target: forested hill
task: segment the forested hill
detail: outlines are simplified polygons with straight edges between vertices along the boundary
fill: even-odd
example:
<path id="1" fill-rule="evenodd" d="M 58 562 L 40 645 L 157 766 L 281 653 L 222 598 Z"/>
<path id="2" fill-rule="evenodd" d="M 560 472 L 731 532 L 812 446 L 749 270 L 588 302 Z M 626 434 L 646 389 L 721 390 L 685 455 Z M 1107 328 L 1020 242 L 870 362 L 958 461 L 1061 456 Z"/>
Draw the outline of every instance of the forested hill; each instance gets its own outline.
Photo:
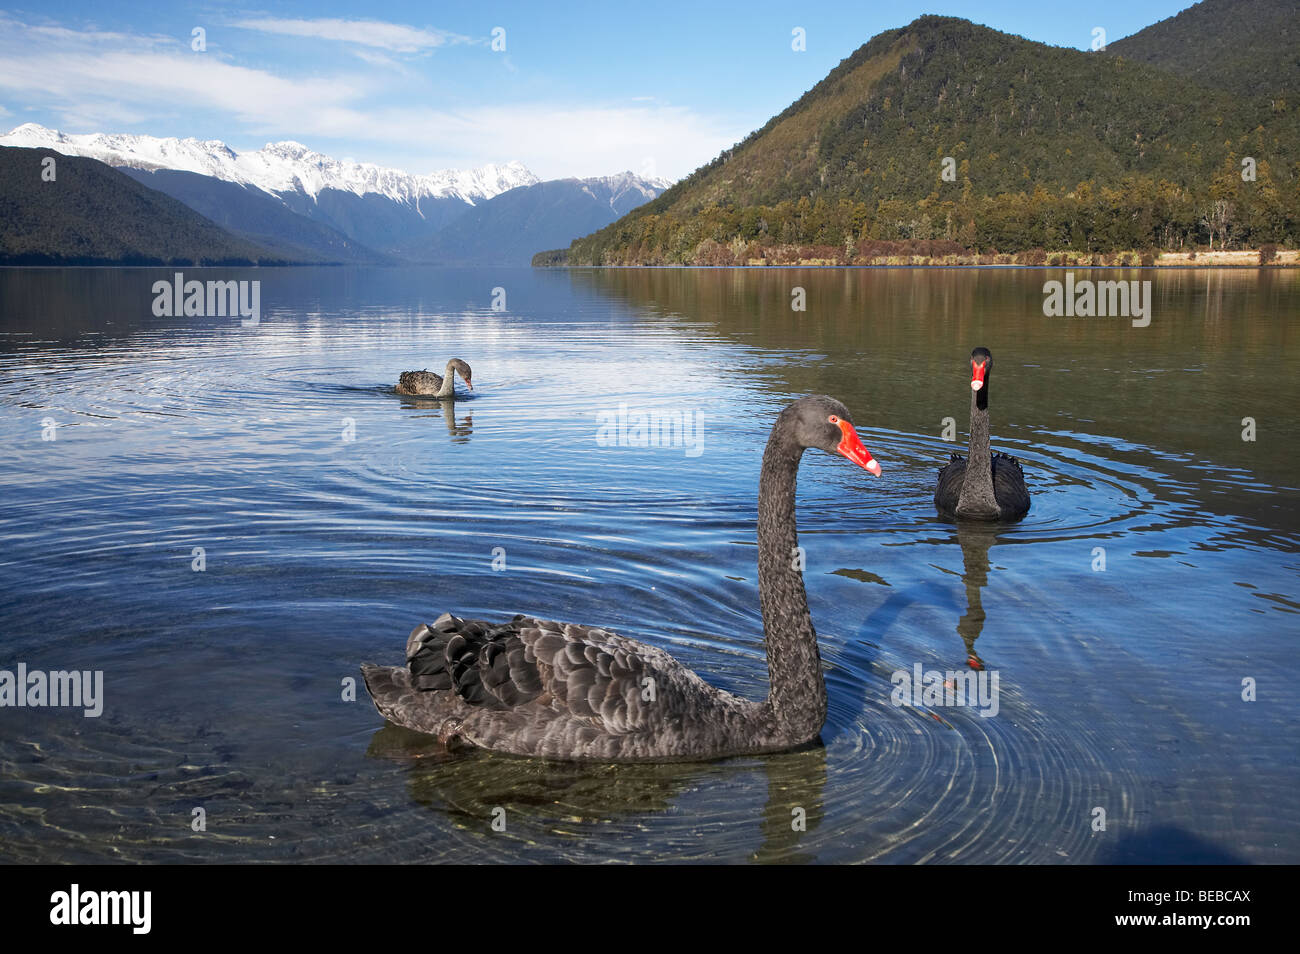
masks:
<path id="1" fill-rule="evenodd" d="M 599 232 L 573 242 L 566 257 L 571 264 L 668 263 L 728 264 L 765 256 L 770 249 L 803 244 L 843 250 L 847 259 L 868 240 L 948 240 L 968 248 L 1013 251 L 1036 247 L 1093 250 L 1175 247 L 1206 241 L 1212 228 L 1218 241 L 1294 243 L 1300 231 L 1299 169 L 1290 111 L 1300 106 L 1297 94 L 1263 117 L 1240 93 L 1198 85 L 1172 69 L 1114 55 L 1051 47 L 958 19 L 926 16 L 903 28 L 880 34 L 843 61 L 821 82 L 761 129 L 652 201 Z M 1241 158 L 1256 159 L 1256 180 L 1242 182 Z M 1214 201 L 1229 201 L 1228 221 L 1214 221 Z"/>
<path id="2" fill-rule="evenodd" d="M 1201 85 L 1242 96 L 1261 97 L 1294 96 L 1300 88 L 1300 3 L 1295 0 L 1204 0 L 1188 9 L 1108 45 L 1106 53 L 1164 68 Z"/>
<path id="3" fill-rule="evenodd" d="M 216 265 L 283 264 L 283 260 L 252 243 L 236 238 L 176 200 L 148 188 L 97 160 L 54 154 L 44 149 L 0 147 L 0 265 Z M 46 157 L 54 156 L 53 182 L 43 177 Z"/>

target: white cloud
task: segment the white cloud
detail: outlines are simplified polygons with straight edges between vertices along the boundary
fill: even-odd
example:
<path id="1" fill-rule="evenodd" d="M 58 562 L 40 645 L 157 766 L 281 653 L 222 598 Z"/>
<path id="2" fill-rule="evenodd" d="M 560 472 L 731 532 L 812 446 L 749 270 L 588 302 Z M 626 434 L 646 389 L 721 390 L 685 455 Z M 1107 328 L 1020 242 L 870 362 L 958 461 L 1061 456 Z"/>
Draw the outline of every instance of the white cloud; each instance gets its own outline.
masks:
<path id="1" fill-rule="evenodd" d="M 519 157 L 541 178 L 605 175 L 624 170 L 674 179 L 684 176 L 742 138 L 744 133 L 730 134 L 719 131 L 719 125 L 686 108 L 657 105 L 574 106 L 565 104 L 535 102 L 506 105 L 462 112 L 430 111 L 420 116 L 402 110 L 390 116 L 382 112 L 374 118 L 383 124 L 414 121 L 435 135 L 428 135 L 430 146 L 456 143 L 465 159 L 486 155 Z"/>
<path id="2" fill-rule="evenodd" d="M 330 40 L 356 44 L 402 53 L 416 53 L 450 44 L 472 42 L 471 38 L 444 31 L 418 28 L 384 21 L 326 18 L 309 20 L 266 17 L 235 20 L 232 26 L 265 33 Z"/>
<path id="3" fill-rule="evenodd" d="M 192 53 L 187 41 L 164 37 L 78 31 L 52 26 L 29 26 L 0 12 L 0 96 L 25 103 L 28 120 L 53 116 L 68 132 L 135 132 L 225 139 L 237 148 L 293 138 L 323 152 L 348 153 L 378 164 L 419 172 L 520 159 L 541 178 L 604 175 L 625 169 L 668 178 L 680 178 L 741 138 L 749 129 L 712 120 L 688 108 L 647 101 L 606 104 L 527 101 L 482 106 L 449 104 L 430 107 L 421 86 L 395 87 L 388 64 L 368 66 L 350 57 L 352 70 L 293 77 L 239 65 L 217 52 Z"/>
<path id="4" fill-rule="evenodd" d="M 224 113 L 256 129 L 271 129 L 298 124 L 306 116 L 309 131 L 344 130 L 361 112 L 354 106 L 371 91 L 364 79 L 342 75 L 296 79 L 237 65 L 213 52 L 194 53 L 187 44 L 161 38 L 72 31 L 28 26 L 0 14 L 0 91 L 20 94 L 57 113 L 94 115 L 104 111 L 113 116 L 190 113 L 203 108 Z"/>
<path id="5" fill-rule="evenodd" d="M 351 51 L 357 58 L 373 66 L 389 69 L 404 69 L 402 63 L 390 55 L 363 48 Z"/>

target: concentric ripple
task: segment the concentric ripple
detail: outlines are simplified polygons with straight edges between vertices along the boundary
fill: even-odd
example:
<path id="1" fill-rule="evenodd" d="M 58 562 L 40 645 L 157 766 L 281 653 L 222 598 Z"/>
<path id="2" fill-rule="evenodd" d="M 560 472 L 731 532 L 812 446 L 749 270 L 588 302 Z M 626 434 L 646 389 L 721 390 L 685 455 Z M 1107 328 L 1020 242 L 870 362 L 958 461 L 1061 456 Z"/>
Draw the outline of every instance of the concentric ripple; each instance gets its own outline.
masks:
<path id="1" fill-rule="evenodd" d="M 1033 277 L 938 274 L 927 280 L 982 317 L 953 331 L 916 273 L 508 273 L 395 270 L 261 272 L 268 311 L 256 329 L 217 319 L 154 320 L 133 296 L 150 270 L 0 273 L 0 302 L 50 301 L 85 314 L 8 313 L 0 321 L 0 542 L 5 668 L 102 670 L 105 712 L 0 708 L 0 858 L 19 861 L 362 861 L 1105 862 L 1143 860 L 1299 861 L 1294 699 L 1273 694 L 1243 703 L 1243 679 L 1283 686 L 1294 672 L 1299 536 L 1288 427 L 1268 409 L 1295 406 L 1295 358 L 1266 347 L 1212 354 L 1197 282 L 1169 295 L 1161 347 L 1132 354 L 1135 340 L 1096 325 L 1085 343 L 1043 327 L 1041 315 L 1007 305 L 1034 295 Z M 835 457 L 809 451 L 799 474 L 800 546 L 828 684 L 829 716 L 819 743 L 794 752 L 698 765 L 571 765 L 441 749 L 434 740 L 385 725 L 352 684 L 360 661 L 398 663 L 410 627 L 446 611 L 493 619 L 521 612 L 600 625 L 666 648 L 717 685 L 758 699 L 766 690 L 755 568 L 758 467 L 772 417 L 793 397 L 814 390 L 842 398 L 885 472 L 878 480 Z M 1022 460 L 1034 504 L 1014 526 L 951 525 L 934 515 L 934 475 L 965 437 L 962 353 L 978 342 L 994 350 L 994 446 Z M 1143 411 L 1231 400 L 1188 356 L 1230 365 L 1271 435 L 1251 446 L 1240 440 L 1237 406 L 1216 418 Z M 392 387 L 400 370 L 441 367 L 451 355 L 471 361 L 476 390 L 453 404 L 399 396 Z M 996 709 L 897 694 L 917 668 L 945 683 L 997 675 Z M 1279 305 L 1300 301 L 1295 283 L 1252 292 L 1245 312 L 1280 335 Z M 640 446 L 620 420 L 641 412 L 674 422 L 664 446 Z M 787 282 L 798 279 L 825 312 L 791 318 Z M 487 294 L 504 281 L 512 310 L 492 313 Z"/>

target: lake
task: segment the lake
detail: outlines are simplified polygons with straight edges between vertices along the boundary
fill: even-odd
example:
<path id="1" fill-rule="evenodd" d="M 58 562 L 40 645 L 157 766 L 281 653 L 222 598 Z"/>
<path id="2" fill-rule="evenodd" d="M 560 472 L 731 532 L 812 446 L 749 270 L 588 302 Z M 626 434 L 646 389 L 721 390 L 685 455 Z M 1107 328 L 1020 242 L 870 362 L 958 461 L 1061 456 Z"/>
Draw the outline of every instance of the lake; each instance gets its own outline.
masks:
<path id="1" fill-rule="evenodd" d="M 1044 287 L 1061 269 L 482 270 L 377 269 L 190 270 L 186 278 L 260 280 L 260 319 L 153 316 L 151 285 L 175 269 L 0 270 L 0 541 L 1 669 L 102 671 L 102 715 L 75 708 L 0 708 L 0 860 L 24 862 L 461 861 L 994 862 L 1300 862 L 1297 647 L 1300 630 L 1300 420 L 1300 272 L 1293 270 L 1075 270 L 1076 278 L 1151 280 L 1151 319 L 1045 317 Z M 444 612 L 501 620 L 518 613 L 603 626 L 667 649 L 716 685 L 760 699 L 767 690 L 756 582 L 756 492 L 763 445 L 777 411 L 802 393 L 829 393 L 846 403 L 883 477 L 811 450 L 799 479 L 800 546 L 829 689 L 823 743 L 787 754 L 675 765 L 584 765 L 442 750 L 434 740 L 383 723 L 358 684 L 359 662 L 400 663 L 408 631 Z M 993 446 L 1021 459 L 1034 503 L 1022 523 L 991 527 L 940 521 L 932 503 L 937 468 L 966 447 L 971 349 L 982 344 L 996 356 L 990 388 Z M 966 671 L 971 658 L 999 677 L 997 710 L 893 699 L 897 673 Z M 393 393 L 400 370 L 441 367 L 454 355 L 473 366 L 473 396 L 445 406 Z M 692 423 L 671 446 L 626 446 L 597 437 L 620 410 Z"/>

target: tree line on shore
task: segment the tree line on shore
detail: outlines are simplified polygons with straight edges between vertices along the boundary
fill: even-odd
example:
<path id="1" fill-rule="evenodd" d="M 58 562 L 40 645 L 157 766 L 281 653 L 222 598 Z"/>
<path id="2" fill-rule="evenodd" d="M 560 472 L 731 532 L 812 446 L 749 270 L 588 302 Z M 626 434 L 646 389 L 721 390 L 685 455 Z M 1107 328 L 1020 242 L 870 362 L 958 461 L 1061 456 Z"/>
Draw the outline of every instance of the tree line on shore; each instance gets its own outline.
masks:
<path id="1" fill-rule="evenodd" d="M 1300 233 L 1300 193 L 1276 186 L 1268 162 L 1258 163 L 1253 181 L 1245 181 L 1233 156 L 1207 190 L 1195 190 L 1169 181 L 1133 176 L 1112 187 L 1085 181 L 1066 193 L 1052 194 L 1042 187 L 1009 195 L 975 196 L 966 183 L 959 198 L 947 198 L 938 190 L 916 203 L 891 198 L 871 204 L 849 199 L 803 198 L 758 206 L 711 205 L 687 216 L 669 212 L 627 218 L 573 243 L 565 256 L 541 252 L 536 264 L 657 265 L 712 265 L 826 259 L 846 265 L 902 256 L 920 256 L 932 259 L 954 256 L 994 258 L 1000 254 L 1019 256 L 1043 248 L 1112 263 L 1116 253 L 1132 250 L 1177 251 L 1296 246 Z"/>

